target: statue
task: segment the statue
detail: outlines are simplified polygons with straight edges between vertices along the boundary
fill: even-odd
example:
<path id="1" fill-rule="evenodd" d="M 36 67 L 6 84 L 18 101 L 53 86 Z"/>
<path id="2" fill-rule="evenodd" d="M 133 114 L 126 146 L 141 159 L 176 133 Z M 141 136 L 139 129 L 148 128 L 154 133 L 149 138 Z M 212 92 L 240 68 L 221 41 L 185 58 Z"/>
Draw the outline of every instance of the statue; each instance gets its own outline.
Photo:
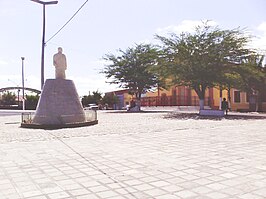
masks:
<path id="1" fill-rule="evenodd" d="M 63 51 L 63 50 L 60 46 L 58 49 L 58 53 L 56 53 L 53 57 L 53 64 L 55 67 L 55 75 L 56 79 L 64 79 L 66 78 L 65 71 L 67 68 L 66 56 L 62 53 Z"/>

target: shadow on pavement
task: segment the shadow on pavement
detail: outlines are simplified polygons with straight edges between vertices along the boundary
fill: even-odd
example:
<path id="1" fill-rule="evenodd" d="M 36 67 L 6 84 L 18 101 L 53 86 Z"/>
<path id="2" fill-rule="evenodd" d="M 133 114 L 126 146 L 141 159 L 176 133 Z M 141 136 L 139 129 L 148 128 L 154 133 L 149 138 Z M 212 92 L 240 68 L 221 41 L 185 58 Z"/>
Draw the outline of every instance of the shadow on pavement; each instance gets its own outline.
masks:
<path id="1" fill-rule="evenodd" d="M 257 115 L 251 114 L 244 114 L 232 113 L 225 116 L 220 117 L 218 116 L 201 116 L 197 113 L 186 113 L 172 112 L 174 113 L 170 113 L 163 118 L 168 119 L 187 119 L 204 120 L 224 120 L 222 119 L 231 120 L 257 120 L 266 119 L 266 115 L 264 114 L 255 114 Z"/>
<path id="2" fill-rule="evenodd" d="M 162 111 L 158 110 L 149 110 L 145 111 L 147 110 L 136 111 L 132 112 L 134 111 L 118 110 L 120 111 L 108 111 L 105 113 L 131 113 L 129 114 L 136 113 L 169 113 L 173 112 L 169 110 L 170 111 L 166 110 L 160 110 Z"/>

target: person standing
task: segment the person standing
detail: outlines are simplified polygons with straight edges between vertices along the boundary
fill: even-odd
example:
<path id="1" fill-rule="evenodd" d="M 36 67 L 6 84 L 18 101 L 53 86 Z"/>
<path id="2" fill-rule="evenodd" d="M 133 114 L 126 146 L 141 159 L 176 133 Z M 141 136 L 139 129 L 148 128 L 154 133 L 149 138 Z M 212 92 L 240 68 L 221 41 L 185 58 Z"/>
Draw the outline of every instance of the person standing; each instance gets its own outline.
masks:
<path id="1" fill-rule="evenodd" d="M 228 113 L 228 101 L 227 103 L 226 98 L 223 98 L 223 100 L 221 106 L 222 110 L 226 113 L 227 116 Z"/>

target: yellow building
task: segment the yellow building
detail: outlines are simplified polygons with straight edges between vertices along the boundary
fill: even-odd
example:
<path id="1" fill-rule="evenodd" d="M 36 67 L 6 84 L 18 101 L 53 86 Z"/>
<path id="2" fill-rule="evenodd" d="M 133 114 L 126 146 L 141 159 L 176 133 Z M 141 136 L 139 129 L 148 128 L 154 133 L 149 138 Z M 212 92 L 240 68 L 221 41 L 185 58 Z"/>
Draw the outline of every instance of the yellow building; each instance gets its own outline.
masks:
<path id="1" fill-rule="evenodd" d="M 206 89 L 205 96 L 204 105 L 212 109 L 220 109 L 222 98 L 226 98 L 229 103 L 229 108 L 233 111 L 255 111 L 259 110 L 266 111 L 266 88 L 264 93 L 261 97 L 261 103 L 259 103 L 258 96 L 255 92 L 252 96 L 248 96 L 247 92 L 242 92 L 236 89 L 230 89 L 230 94 L 227 90 L 223 90 L 220 94 L 220 90 L 216 88 L 210 88 Z M 199 100 L 198 96 L 194 90 L 188 87 L 184 86 L 174 86 L 168 89 L 156 89 L 147 93 L 142 95 L 141 102 L 141 106 L 199 106 Z M 126 107 L 134 97 L 128 93 L 130 91 L 127 89 L 105 93 L 108 95 L 114 95 L 118 97 L 119 101 L 113 108 L 118 109 L 122 109 Z"/>
<path id="2" fill-rule="evenodd" d="M 128 104 L 130 104 L 131 99 L 132 101 L 133 96 L 129 94 L 129 89 L 122 89 L 124 90 L 119 90 L 106 93 L 104 94 L 107 95 L 111 96 L 115 96 L 119 99 L 118 100 L 117 104 L 113 104 L 112 106 L 114 106 L 109 108 L 117 109 L 121 109 L 125 108 Z"/>
<path id="3" fill-rule="evenodd" d="M 232 97 L 231 100 L 231 106 L 232 110 L 236 110 L 241 111 L 241 110 L 248 111 L 258 111 L 258 110 L 262 111 L 266 111 L 266 89 L 265 87 L 265 92 L 260 94 L 256 92 L 249 96 L 246 92 L 242 92 L 236 89 L 232 89 L 230 93 Z"/>
<path id="4" fill-rule="evenodd" d="M 220 105 L 223 97 L 229 102 L 229 106 L 231 110 L 236 111 L 257 111 L 260 105 L 260 110 L 266 111 L 266 89 L 264 94 L 261 98 L 262 103 L 258 103 L 258 96 L 255 94 L 249 97 L 246 92 L 242 92 L 236 89 L 231 89 L 229 94 L 227 90 L 223 90 L 220 94 L 220 90 L 216 88 L 210 88 L 206 89 L 205 98 L 205 106 L 208 106 L 213 109 L 220 109 Z M 169 89 L 158 89 L 153 92 L 149 92 L 145 94 L 142 98 L 141 102 L 142 106 L 199 106 L 199 99 L 195 91 L 185 86 L 176 86 Z"/>

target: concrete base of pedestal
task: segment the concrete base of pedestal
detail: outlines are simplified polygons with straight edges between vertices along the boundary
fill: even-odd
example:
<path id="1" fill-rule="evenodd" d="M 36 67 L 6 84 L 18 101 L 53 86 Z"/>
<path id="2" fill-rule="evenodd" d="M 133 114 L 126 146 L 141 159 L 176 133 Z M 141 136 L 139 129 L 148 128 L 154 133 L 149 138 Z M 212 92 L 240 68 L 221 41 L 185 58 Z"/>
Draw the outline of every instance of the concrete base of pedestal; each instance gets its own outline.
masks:
<path id="1" fill-rule="evenodd" d="M 94 120 L 94 121 L 81 122 L 75 123 L 58 124 L 52 124 L 54 125 L 48 124 L 42 124 L 26 123 L 21 123 L 21 127 L 23 128 L 38 129 L 43 129 L 50 130 L 66 128 L 71 128 L 82 127 L 94 125 L 98 124 L 98 120 Z"/>
<path id="2" fill-rule="evenodd" d="M 64 79 L 47 79 L 44 85 L 38 104 L 35 116 L 34 116 L 32 124 L 35 125 L 55 126 L 57 125 L 61 126 L 67 124 L 81 123 L 86 123 L 86 119 L 84 111 L 78 95 L 73 81 Z"/>

